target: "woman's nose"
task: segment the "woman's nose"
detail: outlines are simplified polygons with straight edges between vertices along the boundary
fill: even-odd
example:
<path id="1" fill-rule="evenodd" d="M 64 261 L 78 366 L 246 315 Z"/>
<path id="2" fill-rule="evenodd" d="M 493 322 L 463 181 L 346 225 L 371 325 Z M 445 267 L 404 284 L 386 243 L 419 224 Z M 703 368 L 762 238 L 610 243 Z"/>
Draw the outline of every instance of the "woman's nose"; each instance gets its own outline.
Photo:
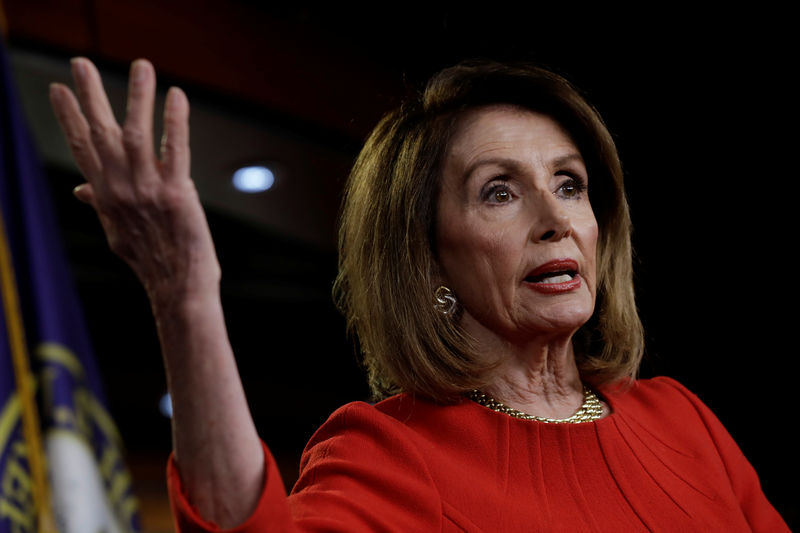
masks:
<path id="1" fill-rule="evenodd" d="M 560 204 L 559 200 L 549 193 L 544 193 L 534 207 L 534 216 L 531 237 L 535 242 L 552 241 L 558 241 L 569 236 L 572 228 L 570 218 L 564 207 Z"/>

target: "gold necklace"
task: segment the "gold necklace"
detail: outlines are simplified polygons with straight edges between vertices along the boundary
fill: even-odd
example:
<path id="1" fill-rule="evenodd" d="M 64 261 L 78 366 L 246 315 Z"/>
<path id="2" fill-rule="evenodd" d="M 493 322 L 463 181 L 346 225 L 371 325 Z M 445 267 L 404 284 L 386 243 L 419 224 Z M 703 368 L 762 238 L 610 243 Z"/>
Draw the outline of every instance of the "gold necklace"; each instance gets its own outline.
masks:
<path id="1" fill-rule="evenodd" d="M 597 395 L 587 386 L 583 384 L 584 401 L 580 408 L 570 417 L 559 419 L 547 418 L 529 414 L 512 408 L 498 401 L 492 397 L 478 390 L 474 390 L 468 393 L 468 398 L 473 401 L 492 410 L 506 414 L 511 417 L 548 423 L 570 423 L 574 424 L 595 421 L 602 417 L 603 413 L 603 407 Z"/>

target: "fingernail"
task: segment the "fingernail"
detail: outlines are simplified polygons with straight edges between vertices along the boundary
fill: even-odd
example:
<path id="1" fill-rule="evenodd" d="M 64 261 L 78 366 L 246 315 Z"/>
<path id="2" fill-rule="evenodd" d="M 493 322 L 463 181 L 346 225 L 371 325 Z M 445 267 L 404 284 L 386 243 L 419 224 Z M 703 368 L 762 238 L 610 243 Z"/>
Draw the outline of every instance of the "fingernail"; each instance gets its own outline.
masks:
<path id="1" fill-rule="evenodd" d="M 84 59 L 79 57 L 71 58 L 71 63 L 72 69 L 74 76 L 82 78 L 86 76 L 87 71 L 87 67 Z"/>
<path id="2" fill-rule="evenodd" d="M 72 190 L 72 192 L 73 196 L 80 201 L 82 202 L 86 201 L 81 197 L 81 194 L 84 188 L 85 188 L 85 184 L 81 184 L 77 186 Z"/>
<path id="3" fill-rule="evenodd" d="M 82 68 L 82 58 L 78 57 L 73 57 L 75 58 L 71 58 L 70 62 L 73 69 L 77 70 Z"/>
<path id="4" fill-rule="evenodd" d="M 91 196 L 90 187 L 88 183 L 83 183 L 76 186 L 73 190 L 73 194 L 75 198 L 83 203 L 93 206 Z"/>
<path id="5" fill-rule="evenodd" d="M 139 83 L 143 82 L 147 74 L 145 65 L 141 60 L 137 60 L 132 63 L 131 72 L 131 77 L 134 83 Z"/>
<path id="6" fill-rule="evenodd" d="M 170 87 L 167 93 L 167 101 L 170 106 L 174 106 L 177 102 L 179 97 L 179 91 L 181 90 L 174 86 Z"/>

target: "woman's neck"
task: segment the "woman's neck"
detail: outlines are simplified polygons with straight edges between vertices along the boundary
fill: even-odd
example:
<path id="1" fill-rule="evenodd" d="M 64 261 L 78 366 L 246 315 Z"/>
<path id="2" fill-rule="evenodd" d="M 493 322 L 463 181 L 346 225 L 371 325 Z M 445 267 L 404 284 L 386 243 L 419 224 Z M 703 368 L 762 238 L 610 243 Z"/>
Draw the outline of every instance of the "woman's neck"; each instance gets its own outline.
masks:
<path id="1" fill-rule="evenodd" d="M 493 373 L 492 383 L 484 391 L 506 405 L 523 412 L 543 417 L 558 419 L 568 417 L 580 408 L 584 400 L 583 387 L 575 359 L 571 337 L 543 341 L 535 339 L 524 343 L 499 342 L 483 353 L 492 353 L 499 357 L 500 363 Z"/>

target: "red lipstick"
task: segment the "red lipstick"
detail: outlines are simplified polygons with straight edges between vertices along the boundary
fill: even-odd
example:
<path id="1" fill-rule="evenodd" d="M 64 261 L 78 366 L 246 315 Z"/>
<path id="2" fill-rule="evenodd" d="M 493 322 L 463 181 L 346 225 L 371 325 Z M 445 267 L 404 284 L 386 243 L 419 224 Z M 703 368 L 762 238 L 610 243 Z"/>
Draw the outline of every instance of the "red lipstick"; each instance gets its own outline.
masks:
<path id="1" fill-rule="evenodd" d="M 548 294 L 552 294 L 572 291 L 581 286 L 581 279 L 578 273 L 578 266 L 577 262 L 571 259 L 558 259 L 542 264 L 529 273 L 524 280 L 527 286 L 538 292 Z"/>

